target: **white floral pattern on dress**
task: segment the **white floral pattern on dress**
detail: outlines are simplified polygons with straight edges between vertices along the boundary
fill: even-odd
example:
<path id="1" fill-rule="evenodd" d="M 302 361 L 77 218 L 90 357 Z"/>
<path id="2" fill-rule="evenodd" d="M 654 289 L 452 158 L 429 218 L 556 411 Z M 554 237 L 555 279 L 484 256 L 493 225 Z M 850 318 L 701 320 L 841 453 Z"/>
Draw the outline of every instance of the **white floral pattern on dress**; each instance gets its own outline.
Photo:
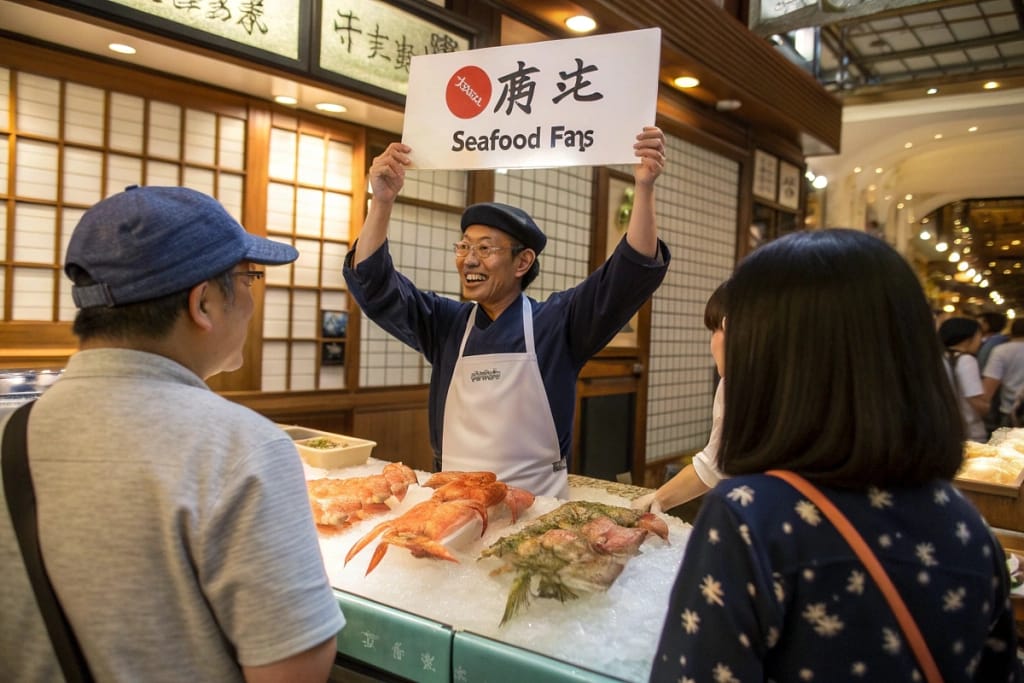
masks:
<path id="1" fill-rule="evenodd" d="M 852 570 L 847 581 L 847 591 L 858 595 L 862 595 L 865 587 L 866 575 L 863 571 L 857 570 Z"/>
<path id="2" fill-rule="evenodd" d="M 891 507 L 893 506 L 893 496 L 889 491 L 883 490 L 873 486 L 868 487 L 868 495 L 870 503 L 872 507 L 881 509 Z"/>
<path id="3" fill-rule="evenodd" d="M 915 545 L 915 554 L 923 565 L 930 567 L 935 566 L 939 563 L 935 558 L 935 548 L 932 543 L 925 542 Z"/>
<path id="4" fill-rule="evenodd" d="M 729 492 L 728 498 L 737 502 L 742 506 L 745 507 L 751 504 L 754 500 L 754 490 L 747 486 L 742 486 L 736 488 Z"/>
<path id="5" fill-rule="evenodd" d="M 705 576 L 701 584 L 701 591 L 705 598 L 708 604 L 715 604 L 720 606 L 724 605 L 723 599 L 724 595 L 721 583 L 714 579 L 711 575 Z"/>
<path id="6" fill-rule="evenodd" d="M 818 526 L 822 520 L 819 510 L 809 501 L 802 499 L 796 503 L 795 509 L 799 517 L 811 526 Z"/>

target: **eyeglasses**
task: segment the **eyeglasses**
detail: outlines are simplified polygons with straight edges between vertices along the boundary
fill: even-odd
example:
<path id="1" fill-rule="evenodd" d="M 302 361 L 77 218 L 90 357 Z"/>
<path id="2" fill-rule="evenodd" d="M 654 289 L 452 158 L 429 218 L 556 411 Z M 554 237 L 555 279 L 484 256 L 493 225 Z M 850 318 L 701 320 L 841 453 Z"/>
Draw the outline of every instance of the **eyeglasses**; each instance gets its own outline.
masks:
<path id="1" fill-rule="evenodd" d="M 238 277 L 245 278 L 241 281 L 248 287 L 252 287 L 254 281 L 263 279 L 264 271 L 256 270 L 247 270 L 245 271 L 237 271 L 230 273 L 234 277 Z"/>
<path id="2" fill-rule="evenodd" d="M 491 255 L 509 249 L 515 254 L 524 249 L 524 247 L 495 246 L 487 244 L 472 244 L 465 242 L 457 242 L 453 244 L 453 250 L 457 258 L 465 258 L 472 252 L 476 254 L 481 260 L 486 259 Z"/>

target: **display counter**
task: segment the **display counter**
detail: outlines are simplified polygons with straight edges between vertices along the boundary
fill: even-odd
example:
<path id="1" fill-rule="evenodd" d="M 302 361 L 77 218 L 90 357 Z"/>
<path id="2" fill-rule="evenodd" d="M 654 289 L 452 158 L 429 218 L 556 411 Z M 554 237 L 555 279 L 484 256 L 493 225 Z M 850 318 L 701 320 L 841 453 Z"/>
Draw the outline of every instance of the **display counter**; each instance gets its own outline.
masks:
<path id="1" fill-rule="evenodd" d="M 492 558 L 478 559 L 482 549 L 565 502 L 540 496 L 514 525 L 508 514 L 493 507 L 487 529 L 481 535 L 453 552 L 459 562 L 414 557 L 407 549 L 390 545 L 379 565 L 367 574 L 376 539 L 346 565 L 345 558 L 353 544 L 377 524 L 392 518 L 429 496 L 434 490 L 414 485 L 393 512 L 359 522 L 340 535 L 321 534 L 321 546 L 328 575 L 347 623 L 338 637 L 339 664 L 373 679 L 471 683 L 478 681 L 518 683 L 522 680 L 620 682 L 647 681 L 661 629 L 670 592 L 691 527 L 678 518 L 663 515 L 670 530 L 667 542 L 650 534 L 607 591 L 581 594 L 578 600 L 561 601 L 536 597 L 504 626 L 500 625 L 514 573 L 491 573 L 503 563 Z M 642 488 L 570 475 L 570 498 L 629 507 L 630 501 L 647 491 Z M 364 468 L 351 468 L 350 472 L 330 471 L 330 477 L 359 476 L 385 463 L 371 459 Z M 325 474 L 307 467 L 308 479 Z M 430 473 L 416 472 L 421 483 Z"/>

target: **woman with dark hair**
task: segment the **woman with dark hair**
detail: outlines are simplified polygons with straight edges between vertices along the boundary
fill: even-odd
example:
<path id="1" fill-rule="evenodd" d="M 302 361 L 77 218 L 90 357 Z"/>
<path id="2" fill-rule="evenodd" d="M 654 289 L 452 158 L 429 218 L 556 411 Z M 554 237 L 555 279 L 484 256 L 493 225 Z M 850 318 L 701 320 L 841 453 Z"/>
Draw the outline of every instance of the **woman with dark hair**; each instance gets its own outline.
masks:
<path id="1" fill-rule="evenodd" d="M 633 509 L 655 512 L 663 512 L 688 502 L 704 494 L 721 480 L 722 474 L 718 468 L 718 452 L 724 408 L 724 325 L 727 307 L 727 280 L 716 288 L 706 303 L 704 314 L 704 324 L 711 333 L 710 350 L 719 378 L 718 384 L 714 393 L 712 412 L 712 424 L 707 445 L 692 457 L 692 461 L 655 491 L 635 499 L 632 504 Z"/>
<path id="2" fill-rule="evenodd" d="M 705 497 L 675 584 L 651 680 L 752 681 L 924 680 L 929 656 L 945 681 L 1021 680 L 1004 553 L 979 514 L 950 484 L 962 461 L 963 425 L 929 307 L 916 277 L 902 257 L 882 240 L 855 230 L 796 232 L 757 249 L 740 264 L 730 281 L 725 366 L 729 381 L 718 462 L 726 477 Z M 847 541 L 823 515 L 826 503 L 816 503 L 770 470 L 794 471 L 819 487 L 874 552 L 923 636 L 925 654 L 916 648 L 878 585 Z"/>

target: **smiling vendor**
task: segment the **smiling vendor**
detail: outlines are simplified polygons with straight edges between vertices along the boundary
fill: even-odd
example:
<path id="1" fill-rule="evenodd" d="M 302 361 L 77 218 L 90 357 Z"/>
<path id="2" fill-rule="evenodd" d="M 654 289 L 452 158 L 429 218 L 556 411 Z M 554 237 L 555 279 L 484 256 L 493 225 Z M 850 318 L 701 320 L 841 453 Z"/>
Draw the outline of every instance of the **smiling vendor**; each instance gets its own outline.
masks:
<path id="1" fill-rule="evenodd" d="M 665 164 L 665 138 L 660 128 L 647 127 L 635 138 L 634 203 L 626 235 L 606 262 L 578 285 L 538 303 L 523 292 L 539 273 L 538 257 L 548 240 L 526 211 L 499 203 L 472 204 L 461 218 L 462 237 L 454 244 L 455 265 L 460 277 L 463 302 L 420 289 L 396 270 L 387 247 L 387 232 L 394 203 L 403 185 L 411 147 L 395 142 L 373 161 L 369 173 L 373 196 L 360 237 L 346 258 L 344 274 L 349 290 L 367 316 L 397 338 L 423 354 L 432 367 L 429 404 L 430 436 L 437 470 L 493 471 L 502 482 L 542 495 L 568 498 L 567 462 L 571 452 L 577 376 L 586 362 L 609 342 L 661 284 L 671 255 L 656 233 L 654 185 Z"/>

